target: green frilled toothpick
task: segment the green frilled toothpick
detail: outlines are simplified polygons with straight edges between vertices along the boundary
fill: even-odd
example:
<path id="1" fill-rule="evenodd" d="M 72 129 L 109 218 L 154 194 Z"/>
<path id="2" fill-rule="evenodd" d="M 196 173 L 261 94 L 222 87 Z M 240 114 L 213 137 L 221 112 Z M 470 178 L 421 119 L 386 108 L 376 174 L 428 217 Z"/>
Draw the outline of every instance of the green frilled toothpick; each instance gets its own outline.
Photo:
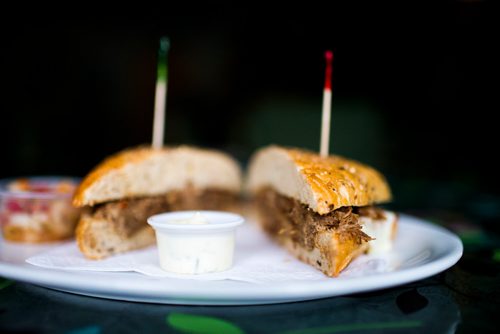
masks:
<path id="1" fill-rule="evenodd" d="M 157 149 L 163 147 L 164 137 L 165 112 L 167 92 L 168 73 L 167 58 L 170 45 L 170 40 L 166 37 L 162 37 L 160 40 L 160 45 L 158 53 L 157 78 L 155 96 L 153 131 L 152 144 L 153 148 Z"/>

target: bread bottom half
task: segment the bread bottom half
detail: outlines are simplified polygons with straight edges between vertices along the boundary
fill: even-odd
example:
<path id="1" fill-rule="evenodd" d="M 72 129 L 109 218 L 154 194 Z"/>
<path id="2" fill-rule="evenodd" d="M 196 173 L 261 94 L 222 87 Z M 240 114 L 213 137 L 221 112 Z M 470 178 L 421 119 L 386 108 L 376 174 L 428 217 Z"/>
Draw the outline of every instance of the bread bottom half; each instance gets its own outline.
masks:
<path id="1" fill-rule="evenodd" d="M 370 237 L 363 232 L 358 220 L 359 214 L 354 212 L 352 208 L 344 208 L 329 215 L 320 215 L 316 213 L 297 201 L 279 194 L 270 188 L 266 188 L 259 191 L 256 198 L 256 203 L 259 214 L 258 222 L 266 233 L 297 258 L 320 270 L 325 274 L 335 278 L 353 259 L 367 251 Z"/>
<path id="2" fill-rule="evenodd" d="M 308 249 L 296 243 L 289 239 L 278 239 L 278 242 L 290 253 L 303 262 L 309 264 L 323 272 L 326 276 L 334 277 L 338 276 L 342 270 L 346 268 L 351 261 L 360 255 L 366 252 L 368 248 L 368 242 L 360 244 L 350 241 L 346 243 L 345 241 L 340 244 L 338 235 L 334 233 L 321 235 L 318 248 Z"/>
<path id="3" fill-rule="evenodd" d="M 237 195 L 228 191 L 216 189 L 210 189 L 198 190 L 190 187 L 180 191 L 173 191 L 160 196 L 126 199 L 107 203 L 91 208 L 87 208 L 85 213 L 81 217 L 76 230 L 76 240 L 81 251 L 88 259 L 102 259 L 112 255 L 146 247 L 155 243 L 155 232 L 147 223 L 147 218 L 153 215 L 165 212 L 184 210 L 237 210 Z"/>

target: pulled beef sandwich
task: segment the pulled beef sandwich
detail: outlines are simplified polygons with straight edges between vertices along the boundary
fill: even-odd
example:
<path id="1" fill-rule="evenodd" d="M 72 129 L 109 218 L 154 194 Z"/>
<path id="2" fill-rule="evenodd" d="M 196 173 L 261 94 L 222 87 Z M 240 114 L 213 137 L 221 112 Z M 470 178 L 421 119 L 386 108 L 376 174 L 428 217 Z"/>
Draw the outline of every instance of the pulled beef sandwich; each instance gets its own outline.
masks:
<path id="1" fill-rule="evenodd" d="M 237 163 L 230 157 L 220 152 L 183 146 L 175 148 L 154 149 L 143 147 L 122 151 L 106 159 L 87 175 L 75 193 L 72 203 L 77 207 L 85 207 L 77 227 L 76 238 L 81 251 L 88 259 L 101 259 L 111 255 L 145 247 L 155 243 L 154 231 L 147 223 L 147 218 L 157 213 L 179 210 L 230 210 L 236 205 L 241 188 L 241 172 Z"/>
<path id="2" fill-rule="evenodd" d="M 251 159 L 248 180 L 248 189 L 255 198 L 260 217 L 259 223 L 268 234 L 296 257 L 320 270 L 328 276 L 337 276 L 357 256 L 366 252 L 377 252 L 389 250 L 396 231 L 397 217 L 394 213 L 377 208 L 375 204 L 386 202 L 391 199 L 391 193 L 387 182 L 379 172 L 363 164 L 337 156 L 321 157 L 317 154 L 308 151 L 271 146 L 260 150 Z"/>

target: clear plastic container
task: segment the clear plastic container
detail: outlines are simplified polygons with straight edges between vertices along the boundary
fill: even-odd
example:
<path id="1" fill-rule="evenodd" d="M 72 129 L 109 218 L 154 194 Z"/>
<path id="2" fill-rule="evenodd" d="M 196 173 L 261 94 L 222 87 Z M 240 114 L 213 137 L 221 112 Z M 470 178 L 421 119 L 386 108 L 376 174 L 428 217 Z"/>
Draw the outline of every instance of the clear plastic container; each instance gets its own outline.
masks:
<path id="1" fill-rule="evenodd" d="M 151 216 L 147 222 L 155 229 L 160 263 L 160 267 L 165 271 L 184 274 L 199 274 L 224 271 L 232 267 L 235 244 L 235 229 L 244 222 L 244 218 L 236 214 L 219 211 L 178 211 Z"/>
<path id="2" fill-rule="evenodd" d="M 72 206 L 71 202 L 73 194 L 79 182 L 79 179 L 64 177 L 28 177 L 22 178 L 0 180 L 0 222 L 3 238 L 9 241 L 34 243 L 55 241 L 70 238 L 74 235 L 75 227 L 79 216 L 80 210 Z"/>

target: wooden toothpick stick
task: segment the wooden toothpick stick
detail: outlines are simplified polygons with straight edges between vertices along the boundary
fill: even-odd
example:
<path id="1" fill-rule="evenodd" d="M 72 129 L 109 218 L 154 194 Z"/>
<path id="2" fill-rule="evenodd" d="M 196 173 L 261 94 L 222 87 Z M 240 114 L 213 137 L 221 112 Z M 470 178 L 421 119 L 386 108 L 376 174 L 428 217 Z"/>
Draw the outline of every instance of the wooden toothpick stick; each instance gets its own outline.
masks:
<path id="1" fill-rule="evenodd" d="M 333 51 L 326 51 L 325 54 L 326 63 L 325 78 L 325 82 L 323 94 L 322 115 L 321 135 L 320 148 L 320 154 L 323 158 L 329 155 L 330 128 L 331 118 L 331 106 L 332 98 L 331 81 L 332 71 Z"/>
<path id="2" fill-rule="evenodd" d="M 169 39 L 163 36 L 160 40 L 160 45 L 158 55 L 157 78 L 155 94 L 153 129 L 152 144 L 153 148 L 159 149 L 163 146 L 164 138 L 165 111 L 167 92 L 168 73 L 167 68 L 167 56 L 170 45 Z"/>

